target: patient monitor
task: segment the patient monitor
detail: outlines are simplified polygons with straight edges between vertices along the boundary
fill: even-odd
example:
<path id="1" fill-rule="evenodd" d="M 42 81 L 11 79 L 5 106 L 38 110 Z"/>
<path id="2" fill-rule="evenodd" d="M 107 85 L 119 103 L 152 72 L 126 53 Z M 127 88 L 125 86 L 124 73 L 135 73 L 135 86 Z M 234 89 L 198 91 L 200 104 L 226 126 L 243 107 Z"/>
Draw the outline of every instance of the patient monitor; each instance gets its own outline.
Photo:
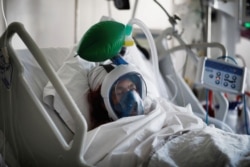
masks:
<path id="1" fill-rule="evenodd" d="M 246 77 L 247 69 L 246 67 L 242 67 L 222 61 L 214 59 L 210 59 L 206 57 L 205 58 L 200 60 L 199 65 L 199 66 L 201 70 L 199 70 L 197 75 L 198 79 L 198 82 L 202 84 L 206 88 L 218 91 L 231 93 L 238 94 L 243 94 L 244 92 Z"/>

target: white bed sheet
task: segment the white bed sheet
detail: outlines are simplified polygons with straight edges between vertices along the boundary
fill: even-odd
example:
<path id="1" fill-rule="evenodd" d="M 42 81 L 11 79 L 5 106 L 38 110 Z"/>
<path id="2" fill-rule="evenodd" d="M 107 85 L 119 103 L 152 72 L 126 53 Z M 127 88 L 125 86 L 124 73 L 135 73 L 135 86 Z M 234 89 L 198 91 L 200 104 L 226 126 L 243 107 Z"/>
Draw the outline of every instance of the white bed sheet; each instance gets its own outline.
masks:
<path id="1" fill-rule="evenodd" d="M 146 115 L 123 118 L 115 122 L 106 124 L 88 132 L 87 139 L 88 144 L 85 149 L 85 153 L 84 157 L 87 162 L 99 166 L 119 167 L 136 166 L 187 166 L 236 166 L 239 164 L 250 164 L 250 136 L 244 135 L 238 135 L 226 132 L 211 126 L 206 126 L 202 120 L 193 114 L 190 104 L 186 107 L 179 107 L 163 99 L 158 99 L 153 102 L 153 111 Z"/>
<path id="2" fill-rule="evenodd" d="M 24 71 L 24 76 L 32 90 L 33 90 L 36 96 L 42 101 L 42 93 L 45 86 L 48 81 L 48 79 L 34 58 L 31 54 L 27 49 L 19 49 L 21 50 L 16 50 L 16 53 L 19 60 L 23 63 Z M 42 53 L 43 53 L 48 61 L 54 69 L 56 71 L 61 67 L 65 59 L 71 51 L 73 49 L 69 47 L 70 48 L 41 48 Z M 39 77 L 34 77 L 34 76 L 38 76 Z"/>
<path id="3" fill-rule="evenodd" d="M 118 121 L 103 125 L 93 130 L 88 132 L 87 139 L 87 143 L 84 156 L 88 163 L 100 166 L 136 166 L 140 165 L 159 166 L 181 166 L 187 162 L 200 165 L 197 166 L 205 166 L 208 164 L 219 164 L 218 161 L 209 161 L 201 157 L 201 155 L 208 156 L 215 153 L 220 154 L 224 159 L 225 163 L 233 166 L 238 163 L 249 165 L 250 153 L 250 141 L 249 136 L 232 134 L 222 131 L 212 127 L 207 127 L 202 120 L 194 115 L 189 104 L 186 108 L 178 107 L 167 101 L 162 99 L 157 99 L 152 105 L 148 105 L 148 108 L 153 107 L 154 111 L 146 115 L 120 119 Z M 27 51 L 19 51 L 21 54 L 20 59 L 25 62 L 25 74 L 28 81 L 39 99 L 43 100 L 43 90 L 48 81 L 46 77 L 32 57 L 27 56 Z M 67 62 L 69 67 L 76 62 L 79 63 L 78 58 L 72 62 L 66 57 L 74 54 L 75 47 L 63 50 L 59 49 L 63 52 L 58 54 L 58 48 L 51 48 L 42 50 L 56 71 L 60 72 L 60 70 Z M 146 81 L 149 86 L 149 95 L 153 98 L 157 97 L 159 92 L 154 85 L 155 80 L 150 80 L 152 72 L 149 65 L 148 71 L 141 71 L 148 77 Z M 136 62 L 138 57 L 134 57 L 134 53 L 139 54 L 132 50 L 128 52 L 132 57 L 124 57 L 131 63 Z M 174 134 L 187 130 L 192 130 L 192 132 L 186 133 L 166 142 L 166 138 L 172 138 Z M 206 147 L 206 143 L 210 143 L 209 147 L 213 147 L 215 149 L 205 150 L 200 156 L 199 150 L 192 149 L 195 147 L 202 149 Z M 197 158 L 189 157 L 193 154 L 186 154 L 188 150 L 198 157 Z M 182 148 L 183 152 L 178 152 L 182 146 L 191 146 Z M 93 64 L 88 65 L 83 68 L 91 68 Z M 76 90 L 85 90 L 75 86 Z M 34 76 L 39 76 L 39 80 L 35 79 Z M 76 67 L 81 71 L 81 67 L 72 65 Z M 225 151 L 226 148 L 230 148 L 231 151 Z M 185 156 L 184 160 L 179 158 Z M 221 138 L 222 140 L 217 140 Z M 179 154 L 174 154 L 176 152 Z"/>
<path id="4" fill-rule="evenodd" d="M 75 57 L 77 48 L 73 47 L 61 66 L 57 71 L 58 76 L 62 81 L 68 90 L 74 100 L 87 121 L 88 127 L 91 127 L 91 121 L 88 108 L 89 108 L 87 99 L 87 95 L 89 90 L 88 80 L 87 75 L 88 71 L 96 65 L 95 63 L 86 61 L 78 56 Z M 128 47 L 124 57 L 125 60 L 130 63 L 136 65 L 144 78 L 147 85 L 147 93 L 149 97 L 155 98 L 160 96 L 160 91 L 156 86 L 159 81 L 164 82 L 160 79 L 156 81 L 154 75 L 153 68 L 149 60 L 147 60 L 144 56 L 138 49 L 135 45 L 131 47 Z M 56 91 L 49 81 L 44 87 L 43 92 L 43 101 L 52 109 L 58 112 L 70 129 L 74 132 L 75 128 L 74 121 L 67 110 L 61 99 L 56 92 Z"/>
<path id="5" fill-rule="evenodd" d="M 155 99 L 152 104 L 150 98 L 147 101 L 147 111 L 154 109 L 146 115 L 144 115 L 119 119 L 118 121 L 103 125 L 89 132 L 87 136 L 87 144 L 84 157 L 89 164 L 94 164 L 98 166 L 137 166 L 150 156 L 148 155 L 162 137 L 168 136 L 179 131 L 194 129 L 200 129 L 205 127 L 204 122 L 193 114 L 190 104 L 186 107 L 178 107 L 162 99 Z"/>
<path id="6" fill-rule="evenodd" d="M 24 71 L 24 77 L 32 91 L 38 99 L 41 102 L 48 113 L 52 113 L 55 112 L 55 108 L 50 105 L 53 102 L 51 98 L 48 105 L 43 98 L 43 92 L 45 87 L 48 83 L 48 79 L 47 77 L 35 59 L 29 51 L 30 50 L 24 49 L 20 49 L 22 50 L 17 50 L 15 51 L 19 60 L 20 60 L 23 65 Z M 72 55 L 72 50 L 74 50 L 75 46 L 71 46 L 73 47 L 63 48 L 59 47 L 51 48 L 41 48 L 41 50 L 48 62 L 53 68 L 55 71 L 59 71 L 64 64 L 67 60 L 70 55 Z M 67 119 L 62 117 L 64 121 L 65 124 L 67 120 Z M 64 128 L 66 127 L 59 127 L 59 129 Z M 67 126 L 70 128 L 69 123 Z M 53 87 L 53 91 L 55 92 L 55 90 Z M 60 100 L 60 104 L 64 104 L 61 102 Z M 67 86 L 67 84 L 64 85 Z"/>
<path id="7" fill-rule="evenodd" d="M 164 167 L 168 166 L 175 167 L 189 166 L 216 167 L 229 166 L 236 167 L 250 166 L 250 143 L 249 136 L 245 135 L 240 136 L 236 134 L 232 134 L 215 128 L 208 127 L 201 130 L 194 130 L 187 133 L 174 138 L 168 141 L 155 152 L 149 159 L 147 165 L 149 167 L 161 166 Z"/>
<path id="8" fill-rule="evenodd" d="M 76 55 L 76 47 L 73 47 L 70 52 L 67 56 L 62 65 L 58 70 L 57 73 L 59 77 L 62 81 L 72 97 L 75 102 L 82 113 L 86 120 L 88 125 L 90 124 L 89 107 L 87 99 L 87 94 L 89 90 L 88 80 L 87 75 L 88 71 L 96 65 L 92 62 L 88 62 L 82 59 L 78 56 L 74 56 Z M 52 86 L 51 82 L 49 82 L 44 86 L 43 93 L 43 101 L 51 108 L 58 112 L 61 117 L 70 129 L 74 132 L 75 132 L 75 123 L 54 87 Z"/>
<path id="9" fill-rule="evenodd" d="M 82 113 L 83 113 L 88 125 L 90 125 L 90 118 L 88 110 L 87 93 L 89 90 L 87 74 L 88 70 L 95 66 L 95 63 L 86 61 L 80 58 L 79 56 L 75 57 L 76 53 L 77 46 L 75 45 L 68 48 L 41 48 L 41 50 L 45 56 L 48 61 L 57 73 L 59 77 L 62 81 L 66 87 Z M 16 50 L 18 57 L 24 65 L 24 75 L 28 83 L 38 99 L 45 103 L 45 108 L 50 111 L 57 111 L 61 117 L 70 129 L 74 132 L 75 127 L 74 122 L 59 96 L 56 92 L 54 88 L 51 84 L 39 65 L 31 54 L 27 49 Z M 138 47 L 134 46 L 128 48 L 126 53 L 124 57 L 129 63 L 137 65 L 140 61 L 140 65 L 138 67 L 144 77 L 147 87 L 148 96 L 153 97 L 159 97 L 160 95 L 154 76 L 153 69 L 151 64 L 137 48 Z"/>

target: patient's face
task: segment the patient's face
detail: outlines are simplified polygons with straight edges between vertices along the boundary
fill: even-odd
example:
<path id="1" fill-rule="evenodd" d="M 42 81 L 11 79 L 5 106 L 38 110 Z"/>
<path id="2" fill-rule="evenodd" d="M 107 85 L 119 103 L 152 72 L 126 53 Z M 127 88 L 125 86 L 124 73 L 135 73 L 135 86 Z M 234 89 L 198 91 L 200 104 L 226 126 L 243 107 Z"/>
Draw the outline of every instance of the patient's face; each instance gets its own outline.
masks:
<path id="1" fill-rule="evenodd" d="M 144 112 L 144 107 L 142 97 L 142 93 L 139 92 L 146 91 L 146 90 L 143 84 L 144 84 L 141 77 L 138 75 L 133 73 L 131 74 L 125 75 L 119 78 L 113 85 L 111 89 L 111 93 L 110 102 L 112 109 L 115 115 L 119 118 L 138 115 L 142 115 Z"/>
<path id="2" fill-rule="evenodd" d="M 125 79 L 123 80 L 122 80 L 118 82 L 113 90 L 112 97 L 113 103 L 116 104 L 119 102 L 120 102 L 120 101 L 124 94 L 125 95 L 128 91 L 132 90 L 136 90 L 137 91 L 136 85 L 130 80 L 129 79 Z"/>

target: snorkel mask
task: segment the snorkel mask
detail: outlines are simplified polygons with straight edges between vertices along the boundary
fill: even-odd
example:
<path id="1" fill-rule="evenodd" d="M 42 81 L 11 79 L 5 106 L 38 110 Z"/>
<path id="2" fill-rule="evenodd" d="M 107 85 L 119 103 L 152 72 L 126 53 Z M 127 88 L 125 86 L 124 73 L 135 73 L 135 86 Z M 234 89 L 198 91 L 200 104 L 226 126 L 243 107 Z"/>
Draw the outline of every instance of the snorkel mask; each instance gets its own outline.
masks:
<path id="1" fill-rule="evenodd" d="M 134 66 L 129 64 L 123 64 L 117 66 L 111 71 L 107 74 L 102 84 L 101 90 L 101 94 L 104 100 L 105 105 L 108 111 L 109 116 L 114 120 L 124 117 L 139 115 L 144 114 L 144 110 L 143 99 L 145 98 L 147 90 L 146 91 L 146 86 L 145 82 L 142 77 Z"/>
<path id="2" fill-rule="evenodd" d="M 130 24 L 126 25 L 113 21 L 103 21 L 96 24 L 89 29 L 84 35 L 81 40 L 77 50 L 77 55 L 84 59 L 88 61 L 97 62 L 102 62 L 108 59 L 110 59 L 114 65 L 112 70 L 106 75 L 102 84 L 101 90 L 101 94 L 104 100 L 105 105 L 109 115 L 114 121 L 122 117 L 142 114 L 144 113 L 143 106 L 143 102 L 142 102 L 146 95 L 146 85 L 143 79 L 137 70 L 134 66 L 127 63 L 120 55 L 122 48 L 125 47 L 131 46 L 135 43 L 132 38 L 132 27 Z M 129 82 L 133 82 L 135 87 L 132 89 L 122 89 L 124 90 L 122 94 L 119 93 L 120 84 L 124 78 L 131 81 Z"/>

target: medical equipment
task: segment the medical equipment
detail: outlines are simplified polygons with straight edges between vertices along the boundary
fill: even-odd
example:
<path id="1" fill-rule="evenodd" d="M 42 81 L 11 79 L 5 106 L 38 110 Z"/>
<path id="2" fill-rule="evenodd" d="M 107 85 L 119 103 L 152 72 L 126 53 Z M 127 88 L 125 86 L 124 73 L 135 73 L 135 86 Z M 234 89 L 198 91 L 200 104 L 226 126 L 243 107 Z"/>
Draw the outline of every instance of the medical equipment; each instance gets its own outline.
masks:
<path id="1" fill-rule="evenodd" d="M 88 61 L 99 62 L 101 62 L 111 58 L 119 54 L 120 51 L 124 45 L 129 45 L 126 43 L 131 43 L 126 41 L 126 36 L 130 35 L 132 30 L 133 29 L 128 26 L 126 26 L 121 23 L 115 21 L 111 21 L 110 20 L 106 21 L 102 21 L 97 23 L 90 28 L 83 36 L 80 42 L 78 47 L 77 54 L 84 59 Z"/>
<path id="2" fill-rule="evenodd" d="M 185 49 L 185 50 L 195 64 L 198 64 L 199 59 L 192 50 L 192 47 L 203 48 L 207 46 L 210 47 L 217 47 L 222 50 L 222 54 L 227 53 L 223 45 L 217 43 L 199 44 L 195 44 L 189 45 L 185 43 L 178 31 L 171 27 L 164 30 L 160 36 L 155 40 L 159 56 L 159 61 L 160 59 L 159 65 L 162 76 L 166 76 L 165 81 L 169 88 L 171 94 L 175 94 L 173 102 L 179 105 L 184 106 L 189 103 L 191 104 L 193 109 L 194 109 L 195 113 L 205 120 L 206 114 L 205 110 L 197 98 L 193 93 L 191 89 L 184 80 L 182 76 L 175 71 L 171 56 L 170 55 L 171 52 L 181 49 Z M 209 120 L 210 123 L 215 123 L 219 127 L 223 129 L 224 128 L 228 129 L 226 124 L 221 123 L 225 120 L 227 113 L 228 107 L 229 105 L 227 100 L 224 95 L 220 92 L 213 92 L 216 99 L 221 106 L 216 113 L 215 118 L 210 117 Z M 166 37 L 175 37 L 180 45 L 170 49 L 166 48 Z M 176 85 L 169 79 L 169 76 L 175 77 L 174 78 Z M 191 67 L 195 74 L 196 73 L 198 66 Z M 174 87 L 177 86 L 177 88 Z"/>
<path id="3" fill-rule="evenodd" d="M 172 100 L 179 105 L 184 105 L 187 103 L 191 103 L 194 110 L 200 117 L 204 119 L 205 114 L 206 116 L 206 122 L 208 122 L 207 115 L 204 113 L 207 113 L 202 106 L 201 106 L 196 98 L 188 87 L 183 78 L 177 74 L 173 66 L 172 59 L 170 53 L 184 48 L 188 55 L 191 59 L 193 63 L 192 67 L 188 68 L 189 72 L 194 76 L 193 81 L 197 78 L 192 74 L 195 74 L 199 67 L 196 65 L 200 62 L 200 58 L 193 52 L 192 48 L 200 48 L 217 47 L 222 50 L 222 56 L 228 55 L 225 47 L 221 44 L 216 42 L 214 43 L 188 44 L 181 38 L 181 34 L 175 28 L 176 23 L 174 17 L 170 16 L 161 5 L 157 3 L 166 13 L 172 25 L 172 27 L 165 29 L 156 40 L 156 42 L 160 63 L 159 61 L 161 73 L 164 77 L 165 81 L 170 88 L 170 93 L 174 94 Z M 224 122 L 226 117 L 229 104 L 223 93 L 219 92 L 215 92 L 214 95 L 220 106 L 215 115 L 215 118 L 223 122 Z M 167 39 L 172 37 L 176 38 L 180 45 L 181 46 L 177 46 L 170 49 L 167 48 Z M 186 87 L 186 89 L 181 89 L 182 87 Z M 173 84 L 174 80 L 177 84 Z"/>
<path id="4" fill-rule="evenodd" d="M 114 0 L 114 4 L 117 9 L 124 10 L 130 9 L 130 5 L 129 0 Z"/>
<path id="5" fill-rule="evenodd" d="M 166 75 L 165 81 L 168 83 L 169 87 L 175 86 L 169 81 L 168 76 L 175 75 L 175 80 L 180 80 L 177 85 L 177 87 L 181 87 L 185 84 L 181 77 L 179 78 L 178 74 L 175 74 L 175 70 L 171 68 L 174 67 L 166 64 L 171 63 L 170 53 L 181 49 L 185 49 L 189 55 L 196 64 L 203 64 L 203 66 L 196 66 L 191 70 L 198 71 L 198 75 L 202 80 L 205 75 L 201 75 L 204 70 L 200 72 L 200 71 L 196 69 L 204 69 L 205 61 L 200 60 L 193 52 L 191 48 L 217 47 L 222 50 L 222 57 L 226 57 L 223 55 L 227 55 L 226 50 L 222 44 L 216 43 L 193 44 L 189 45 L 184 42 L 181 38 L 177 31 L 172 28 L 168 28 L 156 39 L 157 47 L 158 47 L 160 64 L 161 73 Z M 215 113 L 215 118 L 223 122 L 225 122 L 226 117 L 228 112 L 229 103 L 228 101 L 222 92 L 226 90 L 227 91 L 235 93 L 240 93 L 240 94 L 244 93 L 244 88 L 246 76 L 246 67 L 240 67 L 232 65 L 233 64 L 224 63 L 224 67 L 227 67 L 223 70 L 230 71 L 234 66 L 233 70 L 237 69 L 237 71 L 241 71 L 237 77 L 237 82 L 239 85 L 237 90 L 233 90 L 229 88 L 228 89 L 224 89 L 220 91 L 213 92 L 215 98 L 217 102 L 220 106 Z M 191 93 L 191 92 L 187 94 L 177 91 L 182 89 L 174 88 L 169 90 L 175 90 L 175 102 L 180 105 L 183 105 L 181 100 L 184 98 L 186 99 L 191 103 L 193 107 L 197 107 L 197 103 L 193 103 L 194 98 Z M 166 37 L 175 37 L 181 45 L 170 49 L 166 49 L 165 45 L 166 41 Z M 203 108 L 194 111 L 198 111 L 197 115 L 198 115 L 204 118 L 203 113 Z M 248 116 L 245 114 L 246 122 L 248 122 Z M 224 84 L 227 84 L 227 82 L 231 82 L 231 80 L 225 79 L 228 81 Z M 191 98 L 186 98 L 187 95 L 193 97 Z M 217 62 L 221 65 L 217 60 L 213 60 L 213 62 Z M 210 77 L 206 77 L 207 80 Z M 208 85 L 204 86 L 208 88 Z M 202 114 L 198 113 L 201 111 Z M 218 87 L 220 85 L 217 85 L 217 89 Z M 211 67 L 214 68 L 214 65 Z M 234 87 L 234 84 L 231 85 Z M 216 86 L 215 84 L 212 86 Z M 206 120 L 208 120 L 207 118 L 206 116 Z M 211 84 L 210 87 L 211 89 Z"/>
<path id="6" fill-rule="evenodd" d="M 152 34 L 151 35 L 150 31 L 144 23 L 138 19 L 132 18 L 133 19 L 129 20 L 128 25 L 135 25 L 139 26 L 144 33 L 149 43 L 150 50 L 151 54 L 151 56 L 150 60 L 151 60 L 154 71 L 155 82 L 157 80 L 159 81 L 155 84 L 159 85 L 157 86 L 162 89 L 161 92 L 160 91 L 162 97 L 164 97 L 168 98 L 167 95 L 167 91 L 164 85 L 159 69 L 158 58 L 157 50 Z"/>
<path id="7" fill-rule="evenodd" d="M 240 2 L 240 22 L 245 28 L 249 28 L 250 27 L 249 22 L 250 24 L 250 10 L 249 5 L 250 7 L 250 2 L 247 0 L 243 0 L 241 1 Z"/>
<path id="8" fill-rule="evenodd" d="M 184 106 L 190 102 L 194 110 L 197 115 L 204 119 L 205 113 L 206 113 L 204 109 L 199 102 L 197 98 L 196 98 L 191 90 L 185 82 L 182 77 L 177 74 L 173 68 L 172 60 L 168 52 L 168 48 L 166 48 L 166 37 L 171 36 L 175 37 L 177 39 L 181 46 L 180 48 L 185 47 L 187 51 L 195 62 L 198 62 L 198 58 L 189 47 L 183 40 L 174 27 L 177 18 L 173 16 L 170 20 L 173 26 L 173 27 L 165 29 L 154 41 L 151 34 L 146 25 L 137 19 L 131 19 L 128 24 L 134 23 L 139 25 L 142 29 L 148 39 L 151 50 L 151 61 L 154 69 L 155 79 L 161 79 L 164 75 L 163 79 L 168 87 L 164 86 L 161 82 L 157 82 L 159 88 L 161 88 L 161 96 L 164 97 L 169 98 L 165 93 L 171 94 L 174 89 L 176 94 L 169 97 L 174 97 L 173 102 L 179 105 Z M 218 114 L 218 118 L 224 122 L 225 117 L 228 106 L 228 103 L 224 97 L 221 93 L 215 93 L 218 100 L 223 106 L 219 108 Z M 222 51 L 223 54 L 226 54 L 226 51 L 222 44 L 215 43 L 209 44 L 195 44 L 192 46 L 201 47 L 219 47 Z M 212 118 L 210 118 L 210 123 L 214 123 L 217 127 L 231 131 L 229 127 L 223 123 Z M 168 78 L 170 76 L 174 76 L 174 83 L 173 80 Z M 160 60 L 158 66 L 158 59 Z"/>
<path id="9" fill-rule="evenodd" d="M 200 60 L 200 64 L 198 66 L 201 70 L 202 71 L 197 71 L 198 83 L 200 83 L 206 88 L 211 90 L 216 91 L 233 94 L 237 94 L 243 96 L 244 100 L 245 98 L 245 94 L 244 96 L 246 86 L 246 79 L 247 69 L 245 66 L 241 67 L 227 62 L 215 60 L 216 59 L 214 59 L 205 58 Z M 246 107 L 246 102 L 247 101 L 243 100 L 244 110 L 244 119 L 245 117 L 244 123 L 246 131 L 245 130 L 246 134 L 249 134 L 248 129 L 249 129 L 248 125 L 249 119 L 248 115 L 248 111 Z M 229 108 L 225 110 L 224 114 L 217 115 L 215 116 L 221 120 L 226 122 L 226 119 L 232 111 L 229 114 L 230 106 Z M 226 56 L 223 57 L 227 58 Z M 230 121 L 229 124 L 231 124 Z M 234 128 L 235 130 L 235 125 Z"/>
<path id="10" fill-rule="evenodd" d="M 112 119 L 117 120 L 117 119 L 127 115 L 127 116 L 131 114 L 130 112 L 133 112 L 133 108 L 136 107 L 135 109 L 138 110 L 138 114 L 140 114 L 144 113 L 142 109 L 142 104 L 140 99 L 144 99 L 146 96 L 146 91 L 147 91 L 145 82 L 136 69 L 136 68 L 128 64 L 126 65 L 119 65 L 117 66 L 111 71 L 105 77 L 102 84 L 101 90 L 101 94 L 104 100 L 105 105 L 108 111 L 109 115 Z M 141 97 L 130 97 L 132 92 L 128 94 L 125 94 L 130 91 L 126 90 L 128 89 L 122 90 L 122 85 L 119 86 L 121 87 L 117 87 L 119 80 L 123 81 L 125 76 L 128 79 L 133 83 L 135 87 L 130 89 L 136 89 Z M 114 94 L 117 96 L 115 97 L 120 99 L 121 100 L 117 100 L 116 105 L 113 98 Z M 123 111 L 123 113 L 116 113 L 119 111 Z M 134 99 L 135 101 L 130 101 Z M 139 106 L 134 106 L 134 105 L 138 105 Z"/>
<path id="11" fill-rule="evenodd" d="M 245 88 L 246 77 L 247 69 L 246 67 L 242 67 L 222 61 L 220 61 L 213 59 L 212 59 L 205 58 L 200 61 L 200 65 L 197 66 L 202 70 L 198 71 L 197 72 L 198 82 L 202 84 L 205 87 L 209 89 L 236 94 L 244 94 Z"/>
<path id="12" fill-rule="evenodd" d="M 245 8 L 239 4 L 246 0 L 240 1 L 233 0 L 227 1 L 216 0 L 212 1 L 209 1 L 207 4 L 208 11 L 207 16 L 209 17 L 207 20 L 207 42 L 215 41 L 220 43 L 224 45 L 227 50 L 228 54 L 226 55 L 231 56 L 237 55 L 236 54 L 236 44 L 239 40 L 240 34 L 240 16 L 240 11 L 245 10 L 241 8 L 241 7 Z M 216 19 L 212 20 L 212 12 L 213 10 L 216 17 Z M 208 56 L 215 55 L 213 52 L 208 52 Z"/>

